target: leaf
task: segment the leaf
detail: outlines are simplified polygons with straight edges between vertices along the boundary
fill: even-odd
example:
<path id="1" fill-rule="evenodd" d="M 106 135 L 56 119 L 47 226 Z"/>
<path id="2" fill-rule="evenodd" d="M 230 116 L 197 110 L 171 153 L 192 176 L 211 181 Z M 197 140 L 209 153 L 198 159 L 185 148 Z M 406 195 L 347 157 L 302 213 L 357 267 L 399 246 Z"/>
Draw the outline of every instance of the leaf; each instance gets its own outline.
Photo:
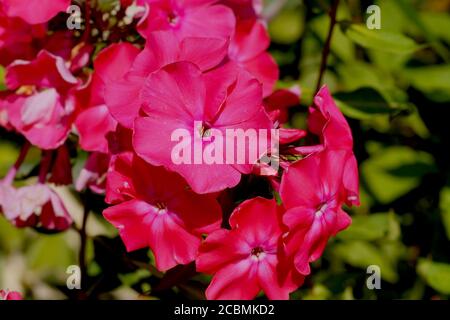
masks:
<path id="1" fill-rule="evenodd" d="M 49 269 L 60 270 L 64 273 L 66 269 L 69 265 L 76 264 L 76 261 L 74 253 L 68 245 L 68 238 L 66 232 L 54 235 L 47 235 L 39 234 L 39 238 L 33 243 L 29 250 L 27 257 L 29 260 L 29 265 L 33 268 L 47 270 Z"/>
<path id="2" fill-rule="evenodd" d="M 445 102 L 450 101 L 450 64 L 443 65 L 438 65 L 414 68 L 407 69 L 403 71 L 402 75 L 410 82 L 412 86 L 424 92 L 430 100 L 438 102 Z"/>
<path id="3" fill-rule="evenodd" d="M 404 195 L 418 186 L 423 176 L 436 170 L 433 157 L 428 153 L 414 150 L 404 146 L 393 146 L 378 151 L 361 165 L 362 178 L 368 189 L 379 202 L 384 203 L 389 203 Z"/>
<path id="4" fill-rule="evenodd" d="M 342 30 L 347 37 L 357 44 L 365 48 L 400 54 L 410 54 L 425 47 L 422 45 L 418 45 L 414 40 L 399 33 L 394 33 L 382 30 L 370 30 L 365 25 L 359 24 L 350 24 L 347 22 L 341 22 L 340 25 Z"/>
<path id="5" fill-rule="evenodd" d="M 349 228 L 338 234 L 338 238 L 345 240 L 363 240 L 370 241 L 385 238 L 389 230 L 389 215 L 386 213 L 376 213 L 366 216 L 356 216 L 352 217 L 352 223 Z"/>
<path id="6" fill-rule="evenodd" d="M 428 29 L 428 25 L 423 22 L 418 12 L 412 5 L 410 1 L 403 0 L 393 1 L 400 9 L 400 10 L 408 19 L 410 21 L 420 30 L 422 34 L 439 55 L 446 61 L 448 62 L 449 58 L 448 50 L 439 42 L 436 34 Z"/>
<path id="7" fill-rule="evenodd" d="M 446 294 L 450 294 L 450 264 L 435 262 L 428 260 L 424 259 L 420 259 L 417 266 L 417 272 L 423 277 L 427 284 L 435 290 L 441 293 Z"/>
<path id="8" fill-rule="evenodd" d="M 446 232 L 447 238 L 450 239 L 450 187 L 446 186 L 441 190 L 440 195 L 440 208 L 443 224 L 445 228 Z"/>
<path id="9" fill-rule="evenodd" d="M 344 114 L 349 117 L 362 120 L 363 119 L 368 119 L 375 115 L 390 115 L 407 110 L 411 110 L 411 106 L 407 103 L 392 101 L 388 101 L 385 96 L 384 96 L 376 90 L 367 87 L 365 88 L 360 88 L 351 92 L 338 92 L 333 95 L 337 104 Z"/>
<path id="10" fill-rule="evenodd" d="M 350 241 L 348 242 L 340 243 L 334 246 L 332 250 L 334 254 L 335 254 L 342 259 L 348 264 L 354 267 L 365 269 L 371 265 L 376 265 L 380 267 L 382 279 L 391 283 L 395 283 L 398 279 L 398 275 L 391 262 L 380 251 L 377 247 L 367 242 L 361 241 Z"/>

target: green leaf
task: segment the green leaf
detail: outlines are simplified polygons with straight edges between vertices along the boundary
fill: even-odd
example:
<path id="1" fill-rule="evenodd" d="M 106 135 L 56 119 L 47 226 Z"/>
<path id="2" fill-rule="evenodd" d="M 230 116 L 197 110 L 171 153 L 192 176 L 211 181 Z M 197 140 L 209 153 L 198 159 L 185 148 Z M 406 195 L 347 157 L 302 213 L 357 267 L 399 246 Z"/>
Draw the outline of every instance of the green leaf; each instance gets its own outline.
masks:
<path id="1" fill-rule="evenodd" d="M 389 214 L 385 213 L 377 213 L 366 216 L 356 216 L 352 217 L 352 223 L 349 228 L 338 234 L 338 238 L 345 240 L 364 240 L 369 241 L 381 239 L 387 236 L 389 229 Z"/>
<path id="2" fill-rule="evenodd" d="M 445 228 L 446 232 L 447 238 L 450 239 L 450 187 L 446 186 L 441 190 L 440 195 L 440 208 L 443 224 Z"/>
<path id="3" fill-rule="evenodd" d="M 443 65 L 438 65 L 414 68 L 404 70 L 402 74 L 414 87 L 425 93 L 430 100 L 438 102 L 445 102 L 450 101 L 450 64 Z"/>
<path id="4" fill-rule="evenodd" d="M 428 260 L 424 259 L 420 259 L 417 266 L 417 272 L 423 277 L 427 284 L 435 290 L 441 293 L 446 294 L 450 294 L 450 264 L 435 262 Z"/>
<path id="5" fill-rule="evenodd" d="M 388 101 L 386 98 L 387 92 L 384 96 L 376 90 L 369 88 L 360 88 L 351 92 L 340 92 L 333 94 L 337 104 L 345 115 L 352 118 L 359 119 L 369 119 L 375 115 L 390 115 L 398 113 L 402 111 L 409 110 L 412 108 L 408 103 L 404 103 L 395 101 Z"/>
<path id="6" fill-rule="evenodd" d="M 398 279 L 398 275 L 394 267 L 389 259 L 383 255 L 377 247 L 367 242 L 361 241 L 347 241 L 349 242 L 340 243 L 334 246 L 332 250 L 334 254 L 335 254 L 342 259 L 348 264 L 354 267 L 365 269 L 371 265 L 376 265 L 380 267 L 382 279 L 391 283 L 395 283 Z"/>
<path id="7" fill-rule="evenodd" d="M 68 244 L 69 240 L 66 233 L 60 233 L 62 234 L 48 235 L 39 234 L 39 236 L 30 248 L 27 257 L 29 260 L 29 265 L 33 268 L 46 270 L 50 269 L 59 270 L 64 273 L 66 269 L 69 265 L 76 264 L 76 261 L 74 253 Z"/>
<path id="8" fill-rule="evenodd" d="M 359 24 L 350 24 L 347 22 L 341 22 L 340 25 L 345 35 L 355 43 L 365 48 L 400 54 L 410 54 L 425 47 L 421 45 L 418 45 L 414 40 L 399 33 L 393 33 L 382 30 L 370 30 L 365 25 Z"/>
<path id="9" fill-rule="evenodd" d="M 362 163 L 361 168 L 362 178 L 367 188 L 378 201 L 382 203 L 389 203 L 417 187 L 424 175 L 436 170 L 433 157 L 428 153 L 414 150 L 404 146 L 396 146 L 383 149 L 379 151 Z"/>

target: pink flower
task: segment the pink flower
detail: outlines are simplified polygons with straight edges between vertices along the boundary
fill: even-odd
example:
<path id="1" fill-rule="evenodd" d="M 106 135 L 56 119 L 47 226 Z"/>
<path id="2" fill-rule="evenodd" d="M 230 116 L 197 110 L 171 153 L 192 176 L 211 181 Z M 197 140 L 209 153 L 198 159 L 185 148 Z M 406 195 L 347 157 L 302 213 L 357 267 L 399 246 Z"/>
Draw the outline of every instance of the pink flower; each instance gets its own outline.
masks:
<path id="1" fill-rule="evenodd" d="M 284 124 L 288 122 L 289 116 L 289 109 L 300 104 L 300 100 L 301 90 L 298 86 L 293 86 L 292 88 L 286 89 L 280 89 L 275 91 L 269 96 L 264 99 L 264 105 L 271 119 L 275 122 L 279 124 Z"/>
<path id="2" fill-rule="evenodd" d="M 332 150 L 343 150 L 346 159 L 343 163 L 344 169 L 344 187 L 346 191 L 345 201 L 347 205 L 359 205 L 359 187 L 358 168 L 356 159 L 353 153 L 353 139 L 351 130 L 345 118 L 334 102 L 330 93 L 327 87 L 323 86 L 314 99 L 314 106 L 309 108 L 308 129 L 314 134 L 320 137 L 321 144 L 316 146 L 300 147 L 296 149 L 303 154 L 308 154 L 325 149 Z"/>
<path id="3" fill-rule="evenodd" d="M 227 53 L 228 40 L 213 38 L 187 38 L 180 41 L 170 32 L 152 32 L 147 39 L 145 49 L 138 55 L 129 71 L 121 78 L 106 85 L 105 94 L 105 99 L 108 107 L 115 119 L 125 127 L 131 128 L 143 102 L 141 96 L 141 92 L 146 78 L 150 75 L 166 65 L 180 61 L 189 61 L 195 64 L 203 71 L 216 67 L 225 57 Z"/>
<path id="4" fill-rule="evenodd" d="M 9 17 L 19 17 L 25 21 L 30 24 L 37 24 L 46 22 L 52 18 L 60 12 L 65 12 L 68 7 L 70 3 L 70 0 L 29 0 L 25 1 L 17 0 L 0 0 L 0 5 Z"/>
<path id="5" fill-rule="evenodd" d="M 192 192 L 182 178 L 175 173 L 168 172 L 162 168 L 151 166 L 132 154 L 127 153 L 117 156 L 113 161 L 112 168 L 107 177 L 107 199 L 114 203 L 125 201 L 106 209 L 103 213 L 106 219 L 112 223 L 118 229 L 128 251 L 150 247 L 155 255 L 157 269 L 165 271 L 179 264 L 188 264 L 196 258 L 203 234 L 207 234 L 219 228 L 222 216 L 220 206 L 213 195 L 198 195 Z"/>
<path id="6" fill-rule="evenodd" d="M 102 194 L 105 192 L 106 184 L 106 176 L 109 165 L 110 157 L 111 155 L 97 152 L 92 152 L 89 156 L 76 181 L 75 186 L 76 190 L 80 192 L 84 189 L 89 187 L 90 190 L 95 193 Z"/>
<path id="7" fill-rule="evenodd" d="M 295 272 L 295 270 L 286 271 L 283 261 L 282 236 L 285 231 L 281 223 L 281 218 L 283 211 L 282 207 L 278 206 L 275 201 L 262 198 L 254 198 L 243 203 L 235 209 L 230 218 L 231 230 L 222 229 L 211 233 L 201 247 L 199 256 L 196 261 L 198 271 L 215 275 L 206 291 L 207 298 L 224 300 L 233 299 L 253 299 L 262 289 L 269 299 L 288 299 L 290 293 L 303 283 L 303 277 Z"/>
<path id="8" fill-rule="evenodd" d="M 261 13 L 263 6 L 262 0 L 220 0 L 219 3 L 231 8 L 235 14 L 238 19 L 253 19 L 259 17 Z"/>
<path id="9" fill-rule="evenodd" d="M 35 185 L 22 187 L 17 189 L 10 187 L 3 187 L 3 192 L 8 192 L 6 198 L 4 195 L 0 202 L 4 214 L 6 218 L 18 227 L 35 227 L 55 231 L 63 231 L 70 227 L 72 219 L 59 196 L 49 187 L 39 183 Z"/>
<path id="10" fill-rule="evenodd" d="M 34 43 L 39 42 L 45 37 L 46 29 L 45 25 L 37 25 L 31 26 L 19 18 L 9 17 L 3 12 L 0 4 L 0 64 L 5 66 L 17 59 L 33 59 L 37 51 Z"/>
<path id="11" fill-rule="evenodd" d="M 262 89 L 260 84 L 246 72 L 241 70 L 232 77 L 224 77 L 223 73 L 210 72 L 205 74 L 194 64 L 187 62 L 182 62 L 169 65 L 148 77 L 141 96 L 144 102 L 142 109 L 146 116 L 136 118 L 133 140 L 134 149 L 141 157 L 152 165 L 163 166 L 182 175 L 196 193 L 211 193 L 235 186 L 239 183 L 242 174 L 250 173 L 254 163 L 249 163 L 248 156 L 259 152 L 251 149 L 259 147 L 245 144 L 245 150 L 237 150 L 238 146 L 232 138 L 227 138 L 226 129 L 254 130 L 263 129 L 270 131 L 272 124 L 262 106 Z M 225 152 L 216 151 L 219 157 L 218 161 L 208 164 L 201 159 L 197 162 L 194 158 L 202 158 L 203 154 L 195 149 L 196 144 L 207 150 L 215 147 L 215 133 L 222 135 L 224 144 L 228 145 L 223 150 L 234 148 L 234 161 L 225 161 Z M 191 152 L 186 162 L 175 163 L 172 158 L 174 149 L 179 143 L 172 138 L 172 134 L 178 130 L 192 134 L 187 148 Z M 237 164 L 236 157 L 238 153 L 245 154 L 246 159 L 245 163 Z"/>
<path id="12" fill-rule="evenodd" d="M 277 64 L 270 54 L 266 51 L 270 44 L 270 39 L 265 26 L 260 22 L 255 19 L 248 19 L 246 20 L 240 20 L 237 25 L 236 30 L 231 41 L 229 51 L 229 58 L 247 70 L 263 84 L 264 96 L 270 95 L 279 76 L 279 72 Z"/>
<path id="13" fill-rule="evenodd" d="M 23 300 L 23 298 L 21 294 L 19 292 L 6 290 L 0 290 L 0 300 Z"/>
<path id="14" fill-rule="evenodd" d="M 104 96 L 105 86 L 121 78 L 128 71 L 140 50 L 128 43 L 119 43 L 110 46 L 100 52 L 94 61 L 94 72 L 86 86 L 76 92 L 77 109 L 81 110 L 76 119 L 75 123 L 80 139 L 80 144 L 81 148 L 87 151 L 108 153 L 108 143 L 107 136 L 116 130 L 117 122 L 111 115 L 108 108 L 105 103 Z"/>
<path id="15" fill-rule="evenodd" d="M 77 85 L 78 81 L 70 72 L 65 65 L 64 60 L 45 51 L 41 51 L 34 61 L 25 61 L 17 60 L 7 68 L 6 83 L 9 90 L 17 90 L 17 95 L 11 99 L 8 109 L 10 123 L 33 144 L 43 149 L 54 149 L 63 144 L 70 131 L 73 120 L 75 105 L 69 91 Z"/>
<path id="16" fill-rule="evenodd" d="M 232 10 L 222 5 L 215 4 L 218 0 L 145 0 L 140 3 L 147 3 L 149 7 L 147 14 L 143 21 L 138 25 L 138 30 L 144 38 L 147 38 L 151 32 L 160 30 L 173 32 L 174 35 L 181 40 L 187 37 L 199 37 L 228 38 L 232 35 L 235 25 L 235 17 Z"/>
<path id="17" fill-rule="evenodd" d="M 343 150 L 331 150 L 325 149 L 291 165 L 283 175 L 280 190 L 280 194 L 287 211 L 283 217 L 283 222 L 289 227 L 289 234 L 286 240 L 287 244 L 287 251 L 289 255 L 294 255 L 294 264 L 300 273 L 306 275 L 310 273 L 309 262 L 315 261 L 321 256 L 329 238 L 347 227 L 351 223 L 351 219 L 341 208 L 346 198 L 345 180 L 349 178 L 345 176 L 349 174 L 357 175 L 357 171 L 351 172 L 346 171 L 347 152 Z"/>

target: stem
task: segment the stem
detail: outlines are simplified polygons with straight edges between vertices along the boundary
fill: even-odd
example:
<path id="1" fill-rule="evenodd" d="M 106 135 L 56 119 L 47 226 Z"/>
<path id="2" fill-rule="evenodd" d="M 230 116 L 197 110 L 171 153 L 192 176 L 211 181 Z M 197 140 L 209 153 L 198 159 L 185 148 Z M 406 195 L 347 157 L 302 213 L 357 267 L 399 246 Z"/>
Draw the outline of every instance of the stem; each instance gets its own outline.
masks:
<path id="1" fill-rule="evenodd" d="M 87 279 L 87 272 L 86 255 L 87 239 L 87 235 L 86 230 L 88 217 L 90 212 L 90 208 L 88 198 L 88 190 L 84 195 L 82 195 L 83 199 L 83 203 L 84 209 L 82 223 L 81 227 L 79 231 L 80 237 L 79 265 L 80 266 L 82 290 L 86 287 Z"/>
<path id="2" fill-rule="evenodd" d="M 52 162 L 53 150 L 43 150 L 42 153 L 41 162 L 39 170 L 38 182 L 42 184 L 44 184 Z"/>
<path id="3" fill-rule="evenodd" d="M 24 145 L 22 147 L 18 157 L 16 161 L 12 167 L 10 169 L 4 179 L 4 183 L 8 184 L 8 185 L 12 183 L 17 173 L 26 157 L 27 154 L 31 146 L 31 145 L 27 140 Z"/>
<path id="4" fill-rule="evenodd" d="M 322 53 L 322 55 L 319 76 L 317 82 L 316 89 L 317 93 L 320 89 L 322 81 L 327 65 L 328 56 L 330 51 L 331 40 L 336 23 L 336 18 L 338 5 L 340 0 L 334 0 L 329 14 L 331 19 L 327 37 L 326 40 Z"/>

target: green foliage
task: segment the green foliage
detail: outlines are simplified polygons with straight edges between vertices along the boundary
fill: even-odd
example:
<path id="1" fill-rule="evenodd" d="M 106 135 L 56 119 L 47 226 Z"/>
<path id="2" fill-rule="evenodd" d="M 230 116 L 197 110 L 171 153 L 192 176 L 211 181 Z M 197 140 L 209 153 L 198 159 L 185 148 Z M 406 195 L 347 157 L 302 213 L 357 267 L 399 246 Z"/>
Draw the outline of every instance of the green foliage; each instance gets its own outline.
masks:
<path id="1" fill-rule="evenodd" d="M 409 192 L 419 185 L 422 177 L 426 174 L 435 171 L 434 162 L 432 156 L 428 153 L 416 151 L 404 146 L 392 146 L 377 152 L 361 165 L 361 172 L 363 175 L 364 182 L 368 189 L 379 202 L 384 203 L 389 203 Z"/>
<path id="2" fill-rule="evenodd" d="M 450 264 L 440 263 L 427 260 L 421 259 L 418 264 L 417 268 L 419 274 L 423 277 L 427 284 L 431 286 L 434 289 L 444 294 L 450 295 Z"/>
<path id="3" fill-rule="evenodd" d="M 378 50 L 398 54 L 407 54 L 412 53 L 423 48 L 423 46 L 418 45 L 415 41 L 401 34 L 388 32 L 389 31 L 375 30 L 377 29 L 372 30 L 368 29 L 365 25 L 341 23 L 341 26 L 344 34 L 357 44 L 365 48 Z"/>

